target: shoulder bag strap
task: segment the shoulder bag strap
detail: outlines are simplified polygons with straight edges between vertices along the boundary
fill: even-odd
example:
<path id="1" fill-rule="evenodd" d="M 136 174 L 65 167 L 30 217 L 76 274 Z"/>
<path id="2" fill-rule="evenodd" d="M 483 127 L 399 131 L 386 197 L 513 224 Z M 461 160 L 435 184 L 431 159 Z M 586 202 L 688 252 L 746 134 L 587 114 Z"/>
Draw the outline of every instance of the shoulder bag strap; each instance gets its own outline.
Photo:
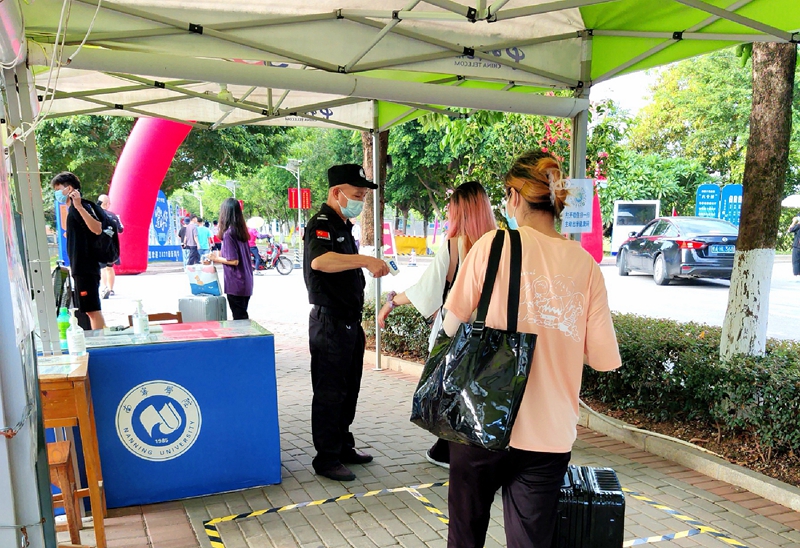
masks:
<path id="1" fill-rule="evenodd" d="M 510 241 L 511 245 L 510 250 L 510 263 L 509 288 L 507 310 L 507 332 L 517 332 L 517 326 L 519 310 L 522 259 L 521 244 L 521 238 L 518 230 L 509 230 Z"/>
<path id="2" fill-rule="evenodd" d="M 473 336 L 480 336 L 485 326 L 485 322 L 498 270 L 505 238 L 505 230 L 498 230 L 492 242 L 485 278 L 478 306 L 476 319 L 473 323 Z"/>

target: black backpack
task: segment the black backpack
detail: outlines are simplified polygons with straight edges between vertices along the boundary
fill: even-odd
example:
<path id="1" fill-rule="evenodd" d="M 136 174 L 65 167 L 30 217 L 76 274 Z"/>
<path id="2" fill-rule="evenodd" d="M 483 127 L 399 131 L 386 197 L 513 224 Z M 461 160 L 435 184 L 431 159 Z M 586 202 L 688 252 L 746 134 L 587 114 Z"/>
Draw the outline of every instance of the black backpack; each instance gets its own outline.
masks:
<path id="1" fill-rule="evenodd" d="M 96 236 L 93 247 L 95 259 L 101 264 L 110 264 L 114 263 L 118 260 L 120 255 L 119 232 L 119 226 L 101 207 L 92 202 L 93 215 L 102 225 L 101 233 Z"/>

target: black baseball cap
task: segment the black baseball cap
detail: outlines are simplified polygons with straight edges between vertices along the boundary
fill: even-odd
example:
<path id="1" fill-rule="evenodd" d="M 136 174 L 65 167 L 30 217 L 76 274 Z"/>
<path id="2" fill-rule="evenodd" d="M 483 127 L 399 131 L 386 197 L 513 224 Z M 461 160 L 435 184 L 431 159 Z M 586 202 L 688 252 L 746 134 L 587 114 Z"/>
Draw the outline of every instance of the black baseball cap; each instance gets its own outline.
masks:
<path id="1" fill-rule="evenodd" d="M 377 189 L 378 185 L 367 179 L 363 167 L 357 164 L 344 164 L 332 166 L 327 172 L 329 185 L 331 187 L 347 184 L 352 186 L 373 189 Z"/>

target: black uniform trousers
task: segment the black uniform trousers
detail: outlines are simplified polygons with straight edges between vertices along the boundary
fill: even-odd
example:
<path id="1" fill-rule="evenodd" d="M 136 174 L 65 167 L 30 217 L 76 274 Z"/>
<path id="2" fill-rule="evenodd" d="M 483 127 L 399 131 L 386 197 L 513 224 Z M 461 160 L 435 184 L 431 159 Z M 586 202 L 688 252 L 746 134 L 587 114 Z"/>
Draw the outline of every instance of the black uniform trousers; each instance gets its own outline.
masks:
<path id="1" fill-rule="evenodd" d="M 309 320 L 309 337 L 313 394 L 312 407 L 312 437 L 317 454 L 312 463 L 316 471 L 338 464 L 341 453 L 354 449 L 355 443 L 350 428 L 355 416 L 363 369 L 363 361 L 365 349 L 365 334 L 358 319 L 347 320 L 324 313 L 316 305 L 311 312 Z"/>
<path id="2" fill-rule="evenodd" d="M 496 491 L 502 487 L 504 522 L 508 548 L 551 548 L 560 489 L 572 453 L 545 453 L 511 449 L 507 451 L 493 451 L 457 443 L 450 443 L 450 470 L 448 498 L 449 527 L 447 548 L 480 548 L 484 546 L 490 515 L 490 511 Z"/>

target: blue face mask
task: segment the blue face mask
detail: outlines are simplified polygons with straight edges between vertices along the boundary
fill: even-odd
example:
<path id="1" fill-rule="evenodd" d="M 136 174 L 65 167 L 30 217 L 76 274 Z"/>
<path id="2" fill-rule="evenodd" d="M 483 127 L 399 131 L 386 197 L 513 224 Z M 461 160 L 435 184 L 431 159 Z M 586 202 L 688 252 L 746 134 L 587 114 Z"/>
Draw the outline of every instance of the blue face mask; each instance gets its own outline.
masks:
<path id="1" fill-rule="evenodd" d="M 68 199 L 66 195 L 64 194 L 63 194 L 62 190 L 55 190 L 54 193 L 55 202 L 59 204 L 66 204 Z"/>
<path id="2" fill-rule="evenodd" d="M 350 219 L 357 217 L 360 215 L 363 209 L 364 203 L 363 201 L 352 200 L 342 193 L 342 195 L 347 199 L 347 205 L 343 207 L 340 203 L 340 207 L 341 213 L 345 218 Z"/>
<path id="3" fill-rule="evenodd" d="M 518 230 L 519 226 L 517 221 L 515 217 L 510 216 L 508 212 L 508 205 L 507 203 L 504 209 L 504 213 L 509 229 L 514 230 Z"/>

